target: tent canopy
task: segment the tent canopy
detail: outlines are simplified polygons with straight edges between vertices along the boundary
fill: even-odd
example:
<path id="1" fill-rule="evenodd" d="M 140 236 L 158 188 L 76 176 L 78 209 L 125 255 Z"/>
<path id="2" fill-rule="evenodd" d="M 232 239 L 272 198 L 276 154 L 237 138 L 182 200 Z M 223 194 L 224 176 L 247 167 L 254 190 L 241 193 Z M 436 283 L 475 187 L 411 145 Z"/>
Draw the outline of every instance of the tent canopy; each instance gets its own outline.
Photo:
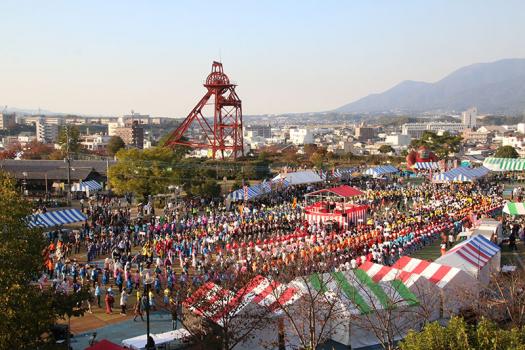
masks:
<path id="1" fill-rule="evenodd" d="M 67 209 L 63 210 L 59 210 L 40 214 L 31 215 L 27 217 L 29 227 L 34 228 L 34 227 L 47 228 L 73 223 L 86 221 L 87 217 L 79 210 L 77 209 Z"/>
<path id="2" fill-rule="evenodd" d="M 347 198 L 351 197 L 364 195 L 364 192 L 363 192 L 356 188 L 347 185 L 343 185 L 337 187 L 329 188 L 316 191 L 306 194 L 309 195 L 315 195 L 329 193 L 329 194 L 333 194 L 340 197 Z"/>
<path id="3" fill-rule="evenodd" d="M 507 202 L 503 208 L 503 212 L 510 215 L 525 215 L 525 203 L 521 202 Z"/>
<path id="4" fill-rule="evenodd" d="M 379 176 L 398 172 L 397 168 L 391 165 L 381 165 L 383 166 L 379 166 L 367 169 L 364 173 L 366 175 Z"/>
<path id="5" fill-rule="evenodd" d="M 162 333 L 156 334 L 150 333 L 150 335 L 153 339 L 157 347 L 176 341 L 180 341 L 191 336 L 191 333 L 187 329 L 183 328 L 178 329 L 173 331 Z M 147 342 L 147 335 L 145 334 L 139 336 L 123 340 L 122 343 L 127 349 L 131 349 L 140 350 L 145 349 Z"/>
<path id="6" fill-rule="evenodd" d="M 338 177 L 348 176 L 352 174 L 356 169 L 357 168 L 352 167 L 350 168 L 338 168 L 333 171 L 333 176 Z"/>
<path id="7" fill-rule="evenodd" d="M 493 171 L 525 171 L 525 158 L 503 158 L 489 157 L 484 160 L 483 165 L 487 168 Z"/>
<path id="8" fill-rule="evenodd" d="M 481 269 L 486 265 L 492 261 L 490 260 L 500 252 L 500 248 L 495 244 L 483 236 L 479 235 L 470 238 L 451 249 L 438 259 L 435 261 L 445 263 L 448 261 L 452 261 L 451 257 L 459 257 L 464 263 L 467 266 L 474 269 Z"/>
<path id="9" fill-rule="evenodd" d="M 306 278 L 298 278 L 291 282 L 305 293 L 313 289 L 319 292 L 327 293 L 333 297 L 340 299 L 347 312 L 355 315 L 371 313 L 382 309 L 395 308 L 402 304 L 412 306 L 418 304 L 418 299 L 408 288 L 402 281 L 396 280 L 376 283 L 367 273 L 359 269 L 321 274 L 313 274 Z"/>
<path id="10" fill-rule="evenodd" d="M 415 169 L 439 169 L 439 163 L 437 162 L 416 162 L 413 167 Z"/>
<path id="11" fill-rule="evenodd" d="M 438 287 L 443 288 L 449 284 L 455 276 L 462 272 L 460 269 L 453 267 L 415 258 L 412 258 L 408 256 L 402 256 L 393 266 L 394 268 L 406 271 L 410 273 L 421 275 L 426 278 L 431 282 L 437 285 Z"/>
<path id="12" fill-rule="evenodd" d="M 85 349 L 88 350 L 125 350 L 125 348 L 111 342 L 105 339 L 99 341 L 93 345 Z"/>
<path id="13" fill-rule="evenodd" d="M 287 187 L 289 184 L 288 180 L 284 179 L 277 180 L 265 181 L 261 183 L 254 185 L 236 190 L 230 193 L 226 198 L 233 201 L 250 200 L 260 196 L 277 190 L 283 187 Z"/>
<path id="14" fill-rule="evenodd" d="M 247 285 L 236 292 L 230 291 L 223 288 L 214 283 L 210 282 L 202 286 L 190 297 L 184 301 L 184 305 L 196 314 L 204 317 L 220 325 L 225 318 L 231 317 L 239 312 L 251 303 L 264 307 L 271 313 L 278 314 L 282 311 L 280 308 L 296 301 L 301 295 L 300 290 L 291 285 L 285 285 L 275 281 L 271 281 L 263 276 L 258 275 L 251 280 Z"/>
<path id="15" fill-rule="evenodd" d="M 77 183 L 76 183 L 72 185 L 71 191 L 78 192 L 91 191 L 95 191 L 102 190 L 102 185 L 96 181 L 92 180 L 91 180 L 83 182 Z"/>
<path id="16" fill-rule="evenodd" d="M 307 170 L 303 171 L 281 174 L 277 175 L 273 180 L 274 181 L 284 179 L 286 179 L 290 185 L 298 185 L 302 184 L 315 183 L 324 181 L 324 179 L 316 172 L 312 170 Z"/>
<path id="17" fill-rule="evenodd" d="M 453 181 L 468 182 L 473 181 L 488 174 L 490 170 L 483 166 L 476 168 L 458 167 L 450 170 L 441 174 L 437 174 L 433 177 L 434 181 L 440 181 L 449 182 Z"/>

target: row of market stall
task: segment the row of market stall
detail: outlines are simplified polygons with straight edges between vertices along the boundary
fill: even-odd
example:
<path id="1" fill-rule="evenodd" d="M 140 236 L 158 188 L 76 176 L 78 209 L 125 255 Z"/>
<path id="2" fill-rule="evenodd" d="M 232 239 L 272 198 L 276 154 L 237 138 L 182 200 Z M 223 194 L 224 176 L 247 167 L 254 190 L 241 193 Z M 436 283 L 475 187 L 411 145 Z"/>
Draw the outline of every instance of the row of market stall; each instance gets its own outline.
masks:
<path id="1" fill-rule="evenodd" d="M 394 330 L 396 339 L 401 339 L 409 329 L 417 329 L 425 316 L 425 321 L 439 320 L 449 317 L 477 298 L 481 286 L 486 286 L 492 273 L 500 270 L 500 248 L 482 236 L 475 236 L 459 244 L 434 262 L 404 256 L 391 267 L 368 262 L 352 270 L 298 277 L 284 284 L 259 275 L 239 290 L 229 290 L 212 283 L 207 283 L 183 303 L 193 313 L 223 327 L 226 323 L 231 330 L 236 325 L 254 320 L 254 315 L 264 313 L 271 318 L 251 337 L 257 341 L 246 340 L 238 345 L 236 349 L 262 349 L 264 344 L 277 341 L 277 334 L 283 333 L 287 349 L 300 345 L 294 322 L 309 322 L 303 319 L 305 308 L 311 307 L 312 297 L 320 293 L 333 302 L 337 309 L 330 315 L 329 336 L 331 340 L 354 349 L 377 345 L 379 341 L 374 332 L 386 320 L 380 320 L 385 311 L 396 313 Z M 322 329 L 326 311 L 319 300 L 319 305 L 314 307 L 320 318 L 314 318 L 316 329 Z M 375 326 L 369 322 L 379 322 Z"/>
<path id="2" fill-rule="evenodd" d="M 448 171 L 441 173 L 433 175 L 433 181 L 438 183 L 441 182 L 472 182 L 487 175 L 490 170 L 483 166 L 477 168 L 461 167 L 454 168 Z"/>
<path id="3" fill-rule="evenodd" d="M 341 179 L 345 177 L 349 177 L 358 169 L 354 168 L 337 168 L 330 172 L 317 171 L 313 170 L 307 170 L 281 173 L 270 180 L 266 180 L 258 184 L 247 186 L 233 191 L 226 196 L 226 200 L 233 201 L 248 201 L 270 193 L 274 191 L 279 191 L 284 189 L 289 186 L 312 184 L 318 183 L 326 181 L 329 177 L 333 179 Z M 400 172 L 395 166 L 388 165 L 378 166 L 366 169 L 363 174 L 375 177 L 379 177 Z"/>

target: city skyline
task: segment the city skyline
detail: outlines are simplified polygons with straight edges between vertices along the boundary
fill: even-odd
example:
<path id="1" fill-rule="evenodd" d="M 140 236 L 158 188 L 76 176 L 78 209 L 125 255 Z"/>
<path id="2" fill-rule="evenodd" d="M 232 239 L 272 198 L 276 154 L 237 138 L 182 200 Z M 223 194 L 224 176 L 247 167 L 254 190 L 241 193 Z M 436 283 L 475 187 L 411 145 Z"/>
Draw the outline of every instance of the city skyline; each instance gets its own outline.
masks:
<path id="1" fill-rule="evenodd" d="M 324 111 L 333 109 L 371 93 L 381 92 L 404 80 L 435 81 L 465 65 L 507 58 L 525 57 L 525 50 L 517 34 L 525 28 L 519 17 L 525 5 L 518 1 L 498 2 L 494 1 L 474 2 L 433 1 L 422 4 L 415 1 L 380 1 L 372 3 L 305 2 L 267 3 L 224 2 L 222 8 L 214 8 L 210 2 L 188 3 L 91 2 L 89 6 L 67 2 L 5 1 L 0 4 L 0 10 L 7 15 L 0 25 L 3 54 L 0 58 L 0 75 L 4 83 L 0 89 L 0 103 L 24 109 L 43 109 L 57 112 L 102 115 L 121 115 L 133 110 L 155 116 L 183 117 L 194 107 L 204 90 L 202 83 L 209 72 L 212 60 L 222 60 L 226 72 L 237 84 L 245 115 Z"/>

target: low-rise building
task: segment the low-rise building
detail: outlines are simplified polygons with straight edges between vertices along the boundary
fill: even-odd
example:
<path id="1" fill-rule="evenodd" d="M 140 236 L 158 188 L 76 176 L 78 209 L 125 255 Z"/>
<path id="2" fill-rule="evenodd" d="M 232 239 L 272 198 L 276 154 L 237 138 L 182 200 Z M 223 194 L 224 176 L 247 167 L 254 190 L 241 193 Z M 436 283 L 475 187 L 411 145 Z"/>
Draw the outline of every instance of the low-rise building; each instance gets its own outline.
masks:
<path id="1" fill-rule="evenodd" d="M 247 125 L 244 129 L 244 136 L 253 138 L 254 137 L 259 137 L 268 139 L 272 137 L 272 130 L 270 125 Z"/>
<path id="2" fill-rule="evenodd" d="M 111 137 L 107 135 L 94 134 L 92 135 L 85 135 L 81 136 L 80 141 L 81 146 L 86 149 L 92 151 L 106 151 L 109 140 Z"/>
<path id="3" fill-rule="evenodd" d="M 413 138 L 417 139 L 421 137 L 425 131 L 429 131 L 437 133 L 441 131 L 456 134 L 464 131 L 466 127 L 463 123 L 443 122 L 437 122 L 421 123 L 417 123 L 407 123 L 403 124 L 402 129 L 402 134 L 409 135 Z"/>
<path id="4" fill-rule="evenodd" d="M 290 142 L 296 145 L 312 144 L 314 141 L 313 134 L 309 129 L 303 128 L 292 128 L 289 130 L 290 134 Z"/>
<path id="5" fill-rule="evenodd" d="M 376 136 L 376 128 L 365 126 L 363 122 L 362 124 L 356 127 L 354 135 L 357 140 L 362 141 L 368 141 L 374 139 Z"/>
<path id="6" fill-rule="evenodd" d="M 392 134 L 390 135 L 386 135 L 385 139 L 385 143 L 394 147 L 405 147 L 409 145 L 410 145 L 411 139 L 410 135 L 404 134 Z"/>
<path id="7" fill-rule="evenodd" d="M 471 129 L 467 129 L 463 132 L 462 136 L 465 143 L 476 144 L 487 144 L 491 142 L 492 140 L 492 133 L 487 131 L 475 131 Z"/>

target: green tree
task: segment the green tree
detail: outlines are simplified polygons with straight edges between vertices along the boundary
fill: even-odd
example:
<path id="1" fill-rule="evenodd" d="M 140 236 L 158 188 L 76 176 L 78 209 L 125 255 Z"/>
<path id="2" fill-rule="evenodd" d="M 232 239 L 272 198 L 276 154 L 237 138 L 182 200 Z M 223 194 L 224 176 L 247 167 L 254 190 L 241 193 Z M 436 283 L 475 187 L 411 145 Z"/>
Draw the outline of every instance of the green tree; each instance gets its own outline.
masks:
<path id="1" fill-rule="evenodd" d="M 316 150 L 309 158 L 310 162 L 313 163 L 314 166 L 318 168 L 321 168 L 324 162 L 325 158 L 321 152 L 317 151 Z"/>
<path id="2" fill-rule="evenodd" d="M 515 148 L 509 145 L 510 146 L 502 146 L 498 148 L 495 154 L 495 157 L 500 158 L 519 158 L 519 155 Z"/>
<path id="3" fill-rule="evenodd" d="M 221 192 L 221 187 L 218 182 L 212 179 L 207 179 L 201 183 L 192 186 L 189 192 L 191 195 L 206 198 L 214 198 L 219 196 Z"/>
<path id="4" fill-rule="evenodd" d="M 174 153 L 174 155 L 177 159 L 181 159 L 188 154 L 191 150 L 191 148 L 187 146 L 183 145 L 178 145 L 166 146 L 166 142 L 170 139 L 171 133 L 167 133 L 162 136 L 156 144 L 160 147 L 168 147 L 172 149 Z M 182 136 L 180 141 L 188 141 L 187 137 Z"/>
<path id="5" fill-rule="evenodd" d="M 120 136 L 112 136 L 109 140 L 107 145 L 108 153 L 113 156 L 121 149 L 125 148 L 125 143 Z"/>
<path id="6" fill-rule="evenodd" d="M 459 152 L 461 144 L 462 138 L 461 136 L 457 135 L 456 136 L 452 135 L 448 132 L 443 133 L 443 135 L 439 135 L 433 132 L 425 131 L 420 139 L 412 140 L 411 147 L 416 148 L 421 146 L 425 146 L 436 154 L 436 156 L 442 159 L 447 159 L 451 153 L 455 153 Z"/>
<path id="7" fill-rule="evenodd" d="M 45 287 L 42 291 L 34 282 L 38 277 L 44 266 L 42 255 L 46 243 L 41 230 L 28 228 L 26 219 L 30 213 L 30 205 L 25 200 L 15 189 L 15 182 L 4 173 L 0 173 L 0 221 L 2 225 L 0 240 L 0 312 L 2 316 L 0 320 L 0 349 L 36 349 L 49 341 L 50 330 L 56 319 L 64 314 L 79 315 L 83 313 L 83 309 L 77 307 L 77 303 L 84 299 L 85 294 L 81 293 L 73 296 L 57 294 Z"/>
<path id="8" fill-rule="evenodd" d="M 58 142 L 63 152 L 76 153 L 80 152 L 80 132 L 78 127 L 74 125 L 66 125 L 61 127 L 58 138 Z"/>
<path id="9" fill-rule="evenodd" d="M 378 149 L 381 154 L 394 153 L 395 153 L 395 151 L 392 146 L 388 145 L 384 144 L 386 145 L 381 145 Z"/>
<path id="10" fill-rule="evenodd" d="M 453 317 L 446 327 L 441 326 L 437 321 L 426 325 L 421 332 L 410 331 L 403 341 L 399 344 L 400 350 L 447 350 L 451 349 L 480 350 L 490 349 L 499 350 L 525 350 L 525 329 L 514 328 L 510 330 L 500 328 L 494 323 L 484 318 L 479 321 L 477 325 L 469 325 L 461 318 L 457 317 Z"/>
<path id="11" fill-rule="evenodd" d="M 174 184 L 178 184 L 175 167 L 175 158 L 172 150 L 164 147 L 155 147 L 144 150 L 134 149 L 122 149 L 116 153 L 117 163 L 110 167 L 108 174 L 111 188 L 118 194 L 122 194 L 130 192 L 135 194 L 140 198 L 145 200 L 148 196 L 166 192 L 169 185 Z"/>

